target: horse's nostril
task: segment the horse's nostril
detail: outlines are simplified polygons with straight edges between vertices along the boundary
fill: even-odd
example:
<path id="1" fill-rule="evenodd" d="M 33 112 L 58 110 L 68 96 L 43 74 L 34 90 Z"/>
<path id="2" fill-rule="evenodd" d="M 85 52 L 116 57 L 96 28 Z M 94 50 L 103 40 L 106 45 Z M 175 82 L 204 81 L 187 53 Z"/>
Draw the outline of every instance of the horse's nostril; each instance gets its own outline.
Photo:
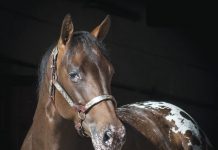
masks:
<path id="1" fill-rule="evenodd" d="M 110 130 L 108 130 L 104 133 L 103 138 L 103 143 L 106 145 L 110 145 L 110 144 L 112 141 L 112 131 Z"/>

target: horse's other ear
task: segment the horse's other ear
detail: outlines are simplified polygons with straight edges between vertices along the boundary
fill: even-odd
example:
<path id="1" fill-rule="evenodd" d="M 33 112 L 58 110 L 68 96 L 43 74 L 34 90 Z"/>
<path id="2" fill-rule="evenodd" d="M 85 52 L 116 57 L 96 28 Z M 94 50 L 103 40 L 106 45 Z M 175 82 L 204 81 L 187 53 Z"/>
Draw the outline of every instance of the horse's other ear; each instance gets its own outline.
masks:
<path id="1" fill-rule="evenodd" d="M 74 27 L 71 19 L 71 15 L 69 14 L 67 14 L 64 19 L 62 23 L 61 32 L 60 38 L 60 42 L 65 45 L 71 40 L 73 33 Z"/>
<path id="2" fill-rule="evenodd" d="M 110 15 L 107 15 L 103 21 L 102 20 L 101 24 L 96 27 L 91 33 L 91 34 L 99 40 L 101 41 L 104 40 L 104 39 L 106 36 L 110 28 L 111 22 Z"/>

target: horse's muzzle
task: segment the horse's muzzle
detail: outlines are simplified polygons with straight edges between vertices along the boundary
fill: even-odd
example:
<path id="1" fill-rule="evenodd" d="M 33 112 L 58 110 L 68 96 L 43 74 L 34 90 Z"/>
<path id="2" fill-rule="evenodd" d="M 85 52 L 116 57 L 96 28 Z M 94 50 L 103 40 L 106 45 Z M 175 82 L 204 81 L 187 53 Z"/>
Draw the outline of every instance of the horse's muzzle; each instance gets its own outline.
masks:
<path id="1" fill-rule="evenodd" d="M 118 127 L 116 127 L 112 125 L 111 125 L 108 127 L 103 129 L 101 133 L 92 132 L 92 137 L 91 135 L 93 145 L 95 149 L 96 150 L 120 150 L 125 142 L 126 134 L 125 127 L 122 125 Z M 96 131 L 95 129 L 94 131 Z"/>

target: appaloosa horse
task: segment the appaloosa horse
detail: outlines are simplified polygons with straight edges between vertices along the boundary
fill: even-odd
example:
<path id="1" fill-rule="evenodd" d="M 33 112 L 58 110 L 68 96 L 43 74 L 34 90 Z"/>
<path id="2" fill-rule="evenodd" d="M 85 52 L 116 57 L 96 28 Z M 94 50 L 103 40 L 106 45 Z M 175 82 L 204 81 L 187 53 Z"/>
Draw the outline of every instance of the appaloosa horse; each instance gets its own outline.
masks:
<path id="1" fill-rule="evenodd" d="M 60 149 L 65 150 L 80 149 L 83 145 L 78 145 L 77 134 L 75 134 L 72 127 L 74 122 L 77 132 L 82 135 L 91 137 L 92 143 L 96 150 L 120 150 L 125 140 L 125 128 L 118 118 L 115 112 L 116 102 L 111 94 L 111 79 L 114 72 L 113 66 L 107 58 L 102 40 L 105 38 L 110 26 L 110 19 L 108 15 L 100 25 L 95 28 L 91 33 L 83 31 L 78 32 L 74 32 L 74 28 L 71 19 L 70 15 L 67 15 L 63 21 L 59 40 L 53 48 L 45 54 L 41 64 L 40 75 L 39 98 L 32 125 L 26 137 L 21 149 L 24 150 L 55 150 Z"/>
<path id="2" fill-rule="evenodd" d="M 164 102 L 147 101 L 143 102 L 140 102 L 126 105 L 121 107 L 117 109 L 117 113 L 120 119 L 133 127 L 137 130 L 144 135 L 145 139 L 147 145 L 144 145 L 144 147 L 136 146 L 135 150 L 145 149 L 146 148 L 150 149 L 165 150 L 209 150 L 213 148 L 207 137 L 194 120 L 190 115 L 180 108 L 174 105 Z M 127 133 L 127 138 L 128 136 L 128 131 Z M 127 144 L 128 142 L 128 137 L 127 139 Z"/>

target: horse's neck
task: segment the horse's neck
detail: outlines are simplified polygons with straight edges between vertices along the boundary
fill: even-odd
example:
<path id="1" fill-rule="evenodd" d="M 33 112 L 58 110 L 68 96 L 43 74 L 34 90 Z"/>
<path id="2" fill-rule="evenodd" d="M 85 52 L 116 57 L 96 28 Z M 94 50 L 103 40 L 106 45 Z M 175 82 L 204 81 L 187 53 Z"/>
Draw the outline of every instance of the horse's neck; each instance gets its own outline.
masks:
<path id="1" fill-rule="evenodd" d="M 75 134 L 73 134 L 73 124 L 70 122 L 61 117 L 56 108 L 55 107 L 54 103 L 49 97 L 49 91 L 48 82 L 44 81 L 46 82 L 42 82 L 42 84 L 39 90 L 39 97 L 37 106 L 36 111 L 34 117 L 32 128 L 32 137 L 35 139 L 33 140 L 35 145 L 39 144 L 43 145 L 41 149 L 59 149 L 61 144 L 65 139 L 66 141 L 63 143 L 67 143 L 67 139 L 72 139 Z M 65 129 L 67 129 L 67 133 L 66 131 Z"/>
<path id="2" fill-rule="evenodd" d="M 36 110 L 34 117 L 34 121 L 38 119 L 46 119 L 43 121 L 51 121 L 49 122 L 55 121 L 55 117 L 59 116 L 58 115 L 58 113 L 56 109 L 55 108 L 54 103 L 49 97 L 49 89 L 47 80 L 43 79 L 46 80 L 42 82 L 42 85 L 40 85 L 39 94 L 38 102 Z"/>

